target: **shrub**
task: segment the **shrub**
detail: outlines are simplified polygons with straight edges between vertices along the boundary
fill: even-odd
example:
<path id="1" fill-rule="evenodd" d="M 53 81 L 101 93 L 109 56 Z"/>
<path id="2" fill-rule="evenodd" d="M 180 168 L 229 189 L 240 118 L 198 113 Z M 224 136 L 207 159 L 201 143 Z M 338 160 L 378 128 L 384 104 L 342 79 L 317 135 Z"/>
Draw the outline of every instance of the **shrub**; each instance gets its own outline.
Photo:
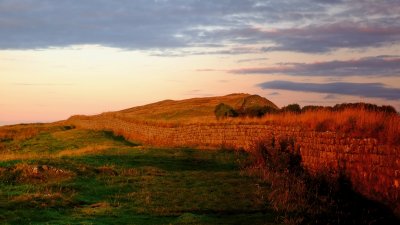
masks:
<path id="1" fill-rule="evenodd" d="M 251 106 L 240 111 L 240 115 L 242 116 L 255 117 L 261 117 L 265 115 L 266 114 L 277 113 L 277 109 L 274 108 L 270 106 L 265 106 L 253 105 L 255 106 Z"/>
<path id="2" fill-rule="evenodd" d="M 298 114 L 296 113 L 301 113 L 301 109 L 299 105 L 297 104 L 290 104 L 286 106 L 281 109 L 282 112 L 289 112 L 294 113 Z"/>
<path id="3" fill-rule="evenodd" d="M 359 102 L 361 103 L 348 103 L 336 104 L 333 108 L 334 111 L 342 111 L 346 109 L 361 109 L 366 111 L 375 112 L 382 112 L 392 114 L 396 114 L 397 112 L 393 106 L 387 105 L 379 106 L 375 104 L 365 103 Z"/>
<path id="4" fill-rule="evenodd" d="M 287 172 L 296 173 L 301 171 L 301 157 L 298 150 L 295 147 L 293 139 L 286 139 L 277 141 L 273 137 L 270 142 L 262 142 L 258 143 L 257 147 L 257 151 L 261 153 L 261 157 L 263 157 L 264 166 L 268 169 L 277 172 Z"/>
<path id="5" fill-rule="evenodd" d="M 384 106 L 380 106 L 380 111 L 388 113 L 392 113 L 396 114 L 397 112 L 395 108 L 393 106 L 389 105 L 382 105 Z"/>
<path id="6" fill-rule="evenodd" d="M 322 106 L 308 105 L 303 107 L 302 106 L 301 112 L 303 113 L 309 111 L 316 111 L 324 109 L 324 107 Z"/>
<path id="7" fill-rule="evenodd" d="M 215 108 L 214 112 L 217 119 L 229 117 L 237 117 L 238 115 L 238 113 L 229 105 L 223 103 L 219 103 Z"/>

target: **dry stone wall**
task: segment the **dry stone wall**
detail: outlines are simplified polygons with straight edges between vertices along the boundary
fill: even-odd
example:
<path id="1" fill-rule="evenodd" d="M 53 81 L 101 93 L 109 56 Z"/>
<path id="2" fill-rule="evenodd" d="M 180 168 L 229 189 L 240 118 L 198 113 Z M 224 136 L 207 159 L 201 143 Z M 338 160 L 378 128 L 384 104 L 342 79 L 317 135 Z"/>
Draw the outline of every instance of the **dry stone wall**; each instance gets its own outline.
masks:
<path id="1" fill-rule="evenodd" d="M 302 129 L 298 127 L 290 127 L 261 124 L 228 124 L 224 123 L 208 124 L 184 125 L 167 127 L 141 123 L 133 123 L 120 118 L 100 115 L 95 117 L 73 117 L 69 121 L 78 127 L 99 130 L 109 130 L 130 140 L 138 141 L 144 144 L 157 146 L 180 147 L 222 148 L 220 147 L 249 150 L 257 140 L 273 137 L 277 139 L 288 138 L 294 138 L 297 150 L 299 149 L 304 167 L 314 174 L 323 173 L 336 173 L 340 172 L 348 177 L 351 181 L 355 190 L 372 199 L 380 201 L 396 210 L 398 215 L 400 211 L 400 146 L 389 146 L 378 144 L 377 140 L 373 138 L 355 139 L 336 132 L 318 132 Z"/>

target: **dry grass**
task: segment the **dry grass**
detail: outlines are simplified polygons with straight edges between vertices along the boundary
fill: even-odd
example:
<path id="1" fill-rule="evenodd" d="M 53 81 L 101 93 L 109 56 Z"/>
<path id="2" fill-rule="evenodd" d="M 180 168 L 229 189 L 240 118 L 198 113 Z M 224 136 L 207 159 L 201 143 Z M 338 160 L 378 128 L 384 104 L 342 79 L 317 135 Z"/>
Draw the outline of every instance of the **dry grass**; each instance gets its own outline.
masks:
<path id="1" fill-rule="evenodd" d="M 268 115 L 260 120 L 270 123 L 287 126 L 299 126 L 308 129 L 322 132 L 325 131 L 333 131 L 345 133 L 351 137 L 373 137 L 378 139 L 381 143 L 390 144 L 400 144 L 400 116 L 397 114 L 391 114 L 380 112 L 368 111 L 364 109 L 344 109 L 346 110 L 336 112 L 327 110 L 311 111 L 300 114 L 296 114 L 286 113 L 282 114 Z"/>
<path id="2" fill-rule="evenodd" d="M 9 126 L 1 127 L 0 130 L 0 140 L 25 140 L 31 138 L 35 136 L 41 131 L 45 129 L 45 127 L 44 126 L 40 126 L 30 125 L 29 126 L 23 125 L 17 125 L 13 126 Z"/>
<path id="3" fill-rule="evenodd" d="M 95 145 L 91 146 L 87 146 L 82 148 L 76 149 L 68 149 L 55 153 L 39 153 L 35 152 L 21 153 L 3 153 L 0 159 L 0 161 L 21 160 L 30 160 L 47 159 L 58 158 L 68 156 L 78 156 L 98 153 L 108 149 L 113 146 L 103 145 Z"/>

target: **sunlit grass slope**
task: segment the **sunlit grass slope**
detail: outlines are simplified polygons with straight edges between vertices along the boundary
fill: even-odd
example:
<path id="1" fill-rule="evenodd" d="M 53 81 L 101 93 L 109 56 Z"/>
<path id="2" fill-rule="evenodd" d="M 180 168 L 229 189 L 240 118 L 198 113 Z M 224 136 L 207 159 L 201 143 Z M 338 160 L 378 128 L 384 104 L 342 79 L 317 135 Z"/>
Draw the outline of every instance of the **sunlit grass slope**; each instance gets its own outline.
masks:
<path id="1" fill-rule="evenodd" d="M 260 105 L 267 105 L 277 109 L 275 104 L 268 100 L 259 96 L 246 94 L 230 94 L 230 95 L 215 97 L 195 98 L 175 101 L 173 100 L 166 100 L 147 105 L 132 108 L 120 111 L 115 113 L 126 118 L 140 119 L 144 120 L 161 121 L 174 121 L 183 122 L 206 121 L 215 121 L 214 108 L 220 103 L 228 104 L 237 109 L 241 107 L 246 99 L 250 99 L 257 102 Z"/>
<path id="2" fill-rule="evenodd" d="M 19 125 L 0 128 L 0 152 L 1 156 L 0 161 L 17 159 L 50 158 L 59 157 L 69 155 L 75 155 L 84 154 L 92 152 L 96 152 L 113 147 L 119 147 L 127 145 L 134 145 L 134 144 L 126 142 L 120 137 L 116 137 L 110 132 L 106 131 L 98 132 L 94 131 L 73 129 L 73 127 L 67 126 L 54 126 L 50 124 L 44 124 L 42 125 Z"/>
<path id="3" fill-rule="evenodd" d="M 126 141 L 107 132 L 83 130 L 62 126 L 36 125 L 35 131 L 23 138 L 11 135 L 1 139 L 0 178 L 0 224 L 273 224 L 275 217 L 262 198 L 267 193 L 266 185 L 259 180 L 242 175 L 238 163 L 246 160 L 247 154 L 228 151 L 203 151 L 188 149 L 158 149 L 146 148 Z M 27 126 L 13 127 L 19 130 Z"/>

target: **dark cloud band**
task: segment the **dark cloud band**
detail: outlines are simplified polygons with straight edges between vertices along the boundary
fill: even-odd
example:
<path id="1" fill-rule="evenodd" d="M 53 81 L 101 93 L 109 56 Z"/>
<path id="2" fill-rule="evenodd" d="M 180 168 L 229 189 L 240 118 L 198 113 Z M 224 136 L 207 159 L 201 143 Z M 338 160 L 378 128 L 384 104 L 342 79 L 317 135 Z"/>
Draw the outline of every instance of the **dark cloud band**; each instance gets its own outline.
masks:
<path id="1" fill-rule="evenodd" d="M 104 0 L 84 0 L 80 1 L 60 0 L 0 0 L 0 49 L 32 49 L 87 44 L 93 44 L 127 49 L 150 50 L 183 49 L 187 47 L 200 47 L 214 50 L 204 51 L 204 54 L 244 54 L 255 51 L 247 48 L 243 50 L 230 49 L 235 45 L 247 46 L 257 44 L 266 46 L 258 51 L 291 51 L 315 53 L 329 52 L 338 48 L 355 48 L 374 47 L 400 43 L 400 5 L 392 0 L 351 1 L 331 0 L 311 0 L 307 3 L 303 0 L 266 1 L 260 0 L 220 0 L 216 1 L 198 0 L 137 0 L 133 1 L 123 0 L 108 1 Z M 202 54 L 202 52 L 191 52 L 184 51 L 183 54 Z M 267 29 L 262 24 L 272 25 L 275 29 Z M 341 9 L 335 13 L 334 7 Z M 220 50 L 221 45 L 226 49 Z"/>
<path id="2" fill-rule="evenodd" d="M 396 56 L 375 56 L 377 57 L 360 58 L 362 59 L 343 61 L 333 61 L 309 63 L 310 64 L 302 63 L 286 63 L 274 67 L 254 68 L 247 68 L 232 70 L 229 73 L 242 74 L 282 74 L 296 76 L 335 76 L 339 77 L 348 76 L 400 76 L 400 57 Z"/>
<path id="3" fill-rule="evenodd" d="M 263 89 L 273 89 L 293 91 L 310 92 L 319 93 L 334 94 L 338 94 L 358 96 L 374 98 L 380 98 L 388 100 L 400 100 L 400 89 L 387 87 L 381 83 L 356 83 L 346 82 L 324 83 L 304 83 L 285 81 L 280 80 L 271 81 L 262 83 L 257 85 Z"/>

